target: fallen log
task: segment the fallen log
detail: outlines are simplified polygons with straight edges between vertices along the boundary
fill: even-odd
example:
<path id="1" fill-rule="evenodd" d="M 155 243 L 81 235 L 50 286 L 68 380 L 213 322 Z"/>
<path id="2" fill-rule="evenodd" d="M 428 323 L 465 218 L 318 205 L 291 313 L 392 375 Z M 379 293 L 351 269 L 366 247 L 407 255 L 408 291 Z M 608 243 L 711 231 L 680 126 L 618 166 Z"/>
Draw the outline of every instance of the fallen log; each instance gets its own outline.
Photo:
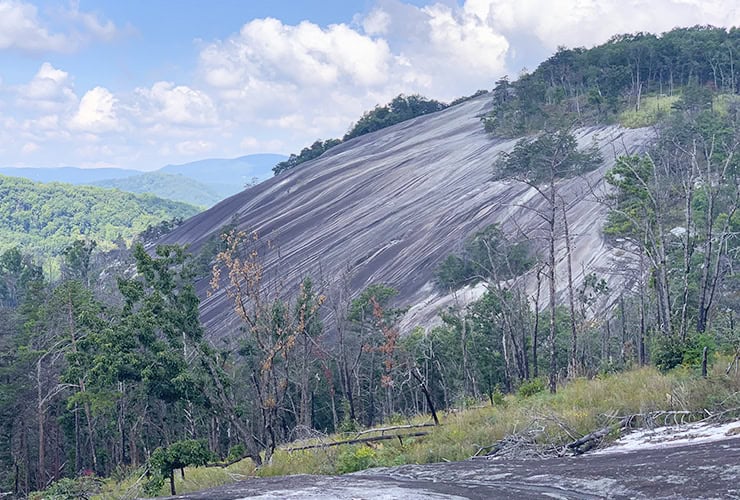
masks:
<path id="1" fill-rule="evenodd" d="M 587 452 L 599 444 L 603 438 L 613 431 L 620 430 L 630 425 L 635 416 L 636 415 L 629 415 L 614 423 L 590 433 L 572 442 L 567 444 L 565 448 L 571 450 L 577 455 Z"/>
<path id="2" fill-rule="evenodd" d="M 413 432 L 415 433 L 399 434 L 385 435 L 347 440 L 309 445 L 288 448 L 284 448 L 283 451 L 289 452 L 337 446 L 347 444 L 356 444 L 367 443 L 386 440 L 398 439 L 402 443 L 402 438 L 417 437 L 424 436 L 429 434 L 429 432 Z"/>

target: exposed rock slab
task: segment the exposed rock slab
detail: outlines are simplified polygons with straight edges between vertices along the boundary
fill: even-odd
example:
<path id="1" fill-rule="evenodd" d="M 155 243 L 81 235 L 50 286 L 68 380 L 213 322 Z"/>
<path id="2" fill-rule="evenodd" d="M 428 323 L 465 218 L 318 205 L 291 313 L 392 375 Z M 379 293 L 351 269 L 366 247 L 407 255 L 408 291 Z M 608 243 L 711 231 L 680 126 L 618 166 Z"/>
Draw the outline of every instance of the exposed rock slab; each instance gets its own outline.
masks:
<path id="1" fill-rule="evenodd" d="M 486 499 L 499 498 L 542 499 L 546 498 L 579 499 L 611 498 L 615 499 L 740 498 L 740 437 L 727 437 L 721 441 L 699 444 L 636 450 L 629 452 L 536 460 L 508 461 L 478 460 L 443 464 L 415 465 L 374 469 L 342 476 L 312 476 L 308 475 L 253 479 L 197 493 L 182 495 L 175 498 L 226 500 L 245 498 L 282 499 L 388 499 L 413 500 L 425 498 L 440 499 Z"/>
<path id="2" fill-rule="evenodd" d="M 498 154 L 511 148 L 516 141 L 494 139 L 484 131 L 479 119 L 489 108 L 491 98 L 484 96 L 431 115 L 420 117 L 337 146 L 320 158 L 234 196 L 191 219 L 164 239 L 165 243 L 190 244 L 195 251 L 215 232 L 233 219 L 241 230 L 257 231 L 279 249 L 265 256 L 269 276 L 274 276 L 290 290 L 295 290 L 302 278 L 309 275 L 331 287 L 349 270 L 349 291 L 355 295 L 369 284 L 382 282 L 399 289 L 398 304 L 415 306 L 402 324 L 405 328 L 433 323 L 438 309 L 452 299 L 437 295 L 431 286 L 435 268 L 450 253 L 460 248 L 467 235 L 497 221 L 511 234 L 523 234 L 537 242 L 543 233 L 542 221 L 531 208 L 543 208 L 545 203 L 534 190 L 519 182 L 492 182 L 492 166 Z M 591 199 L 590 191 L 600 188 L 605 170 L 613 165 L 615 156 L 641 148 L 646 138 L 645 130 L 628 130 L 613 126 L 578 130 L 579 143 L 597 142 L 606 160 L 602 168 L 582 178 L 565 181 L 560 189 L 569 209 L 569 218 L 574 241 L 574 270 L 578 284 L 584 271 L 602 273 L 614 288 L 623 285 L 622 269 L 625 263 L 604 241 L 600 232 L 606 208 Z M 219 336 L 228 335 L 234 320 L 228 299 L 222 291 L 206 297 L 206 280 L 199 287 L 202 298 L 202 316 L 208 331 Z M 558 289 L 562 292 L 566 278 L 561 242 Z"/>

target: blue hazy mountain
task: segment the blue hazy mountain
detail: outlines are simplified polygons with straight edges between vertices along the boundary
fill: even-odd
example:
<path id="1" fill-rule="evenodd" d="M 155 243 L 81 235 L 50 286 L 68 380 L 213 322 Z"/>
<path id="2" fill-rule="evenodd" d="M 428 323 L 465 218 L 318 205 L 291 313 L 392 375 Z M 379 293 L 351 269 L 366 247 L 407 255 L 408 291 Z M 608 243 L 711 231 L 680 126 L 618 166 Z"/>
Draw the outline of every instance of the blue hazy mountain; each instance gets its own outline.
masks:
<path id="1" fill-rule="evenodd" d="M 262 181 L 272 176 L 272 167 L 288 157 L 277 154 L 254 154 L 231 159 L 208 159 L 177 165 L 169 165 L 150 172 L 121 168 L 90 168 L 68 167 L 37 168 L 23 167 L 0 167 L 0 174 L 10 176 L 24 178 L 38 182 L 61 182 L 79 185 L 88 185 L 117 188 L 123 191 L 140 194 L 147 193 L 167 199 L 205 206 L 210 206 L 221 200 L 239 192 L 247 185 Z"/>
<path id="2" fill-rule="evenodd" d="M 254 154 L 231 159 L 207 159 L 179 165 L 169 165 L 162 168 L 158 172 L 178 174 L 191 178 L 201 183 L 214 188 L 225 198 L 243 190 L 245 185 L 263 181 L 272 176 L 272 167 L 287 158 L 283 155 L 273 154 Z"/>

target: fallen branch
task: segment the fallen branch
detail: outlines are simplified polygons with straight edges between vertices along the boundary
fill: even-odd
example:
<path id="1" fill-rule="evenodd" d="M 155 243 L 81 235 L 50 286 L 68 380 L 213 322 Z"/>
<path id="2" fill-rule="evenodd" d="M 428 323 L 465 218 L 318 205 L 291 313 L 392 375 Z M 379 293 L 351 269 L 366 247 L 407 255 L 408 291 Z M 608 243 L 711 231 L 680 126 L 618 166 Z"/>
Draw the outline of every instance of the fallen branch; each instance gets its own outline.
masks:
<path id="1" fill-rule="evenodd" d="M 571 449 L 577 456 L 588 451 L 598 445 L 605 436 L 616 430 L 620 430 L 630 425 L 635 415 L 630 415 L 623 418 L 616 423 L 607 426 L 590 433 L 566 445 L 565 449 Z"/>
<path id="2" fill-rule="evenodd" d="M 472 459 L 479 459 L 484 458 L 488 459 L 500 457 L 521 459 L 522 458 L 543 458 L 554 455 L 553 450 L 539 445 L 536 441 L 537 437 L 544 432 L 544 427 L 534 427 L 530 425 L 528 428 L 520 432 L 515 432 L 507 436 L 490 446 L 479 447 L 478 451 L 473 455 Z"/>
<path id="3" fill-rule="evenodd" d="M 418 428 L 429 427 L 433 427 L 437 424 L 431 423 L 424 423 L 422 424 L 408 424 L 378 428 L 369 429 L 362 431 L 356 433 L 356 438 L 362 435 L 371 433 L 376 432 L 380 432 L 383 436 L 385 432 L 406 429 Z"/>
<path id="4" fill-rule="evenodd" d="M 208 463 L 202 466 L 208 468 L 225 468 L 237 463 L 247 458 L 251 458 L 250 456 L 246 455 L 239 458 L 236 458 L 226 462 L 221 462 Z"/>
<path id="5" fill-rule="evenodd" d="M 356 444 L 367 443 L 386 440 L 397 439 L 402 443 L 403 438 L 426 436 L 430 432 L 417 432 L 413 433 L 403 434 L 383 435 L 379 436 L 347 440 L 325 443 L 321 443 L 313 445 L 307 445 L 282 449 L 285 451 L 289 452 L 336 446 L 347 444 Z"/>

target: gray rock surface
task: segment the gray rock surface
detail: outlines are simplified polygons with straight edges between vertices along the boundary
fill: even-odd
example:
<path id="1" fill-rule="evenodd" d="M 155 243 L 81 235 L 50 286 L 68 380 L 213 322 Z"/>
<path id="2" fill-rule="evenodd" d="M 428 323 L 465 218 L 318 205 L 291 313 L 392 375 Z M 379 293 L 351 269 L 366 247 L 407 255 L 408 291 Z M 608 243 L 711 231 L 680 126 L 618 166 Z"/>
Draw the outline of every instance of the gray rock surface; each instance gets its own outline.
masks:
<path id="1" fill-rule="evenodd" d="M 312 476 L 306 475 L 252 479 L 197 493 L 182 495 L 174 498 L 194 500 L 198 499 L 227 500 L 245 498 L 280 499 L 397 499 L 401 500 L 432 499 L 543 499 L 547 498 L 570 499 L 681 499 L 740 498 L 740 438 L 735 437 L 716 442 L 683 446 L 646 449 L 629 452 L 534 460 L 470 460 L 462 462 L 372 469 L 342 476 Z"/>
<path id="2" fill-rule="evenodd" d="M 414 306 L 403 322 L 404 329 L 434 323 L 438 308 L 453 299 L 439 296 L 431 287 L 435 268 L 451 252 L 459 250 L 467 236 L 497 221 L 513 236 L 527 235 L 544 248 L 542 221 L 531 208 L 542 208 L 545 202 L 530 188 L 521 182 L 492 182 L 492 166 L 498 154 L 511 148 L 516 141 L 495 139 L 484 132 L 479 117 L 489 109 L 490 97 L 482 96 L 435 114 L 420 117 L 344 143 L 315 160 L 236 195 L 188 221 L 164 239 L 164 243 L 189 244 L 195 252 L 215 231 L 235 219 L 240 229 L 255 231 L 272 241 L 277 249 L 265 256 L 269 276 L 294 292 L 302 278 L 308 275 L 325 284 L 324 291 L 335 286 L 345 271 L 349 270 L 351 294 L 357 294 L 369 284 L 383 282 L 399 289 L 398 304 Z M 577 284 L 585 271 L 604 275 L 613 289 L 624 285 L 623 270 L 628 262 L 604 242 L 600 232 L 606 208 L 592 200 L 591 190 L 602 189 L 603 172 L 613 164 L 616 155 L 641 149 L 647 135 L 646 130 L 628 130 L 613 126 L 578 130 L 578 141 L 584 145 L 596 140 L 606 159 L 603 167 L 582 178 L 563 181 L 561 191 L 568 206 L 574 244 L 574 268 Z M 209 333 L 224 337 L 235 325 L 231 306 L 223 290 L 206 297 L 206 279 L 198 286 L 202 297 L 202 316 Z M 565 286 L 564 251 L 561 240 L 558 270 L 560 294 Z M 464 295 L 470 300 L 481 294 L 474 290 Z"/>

